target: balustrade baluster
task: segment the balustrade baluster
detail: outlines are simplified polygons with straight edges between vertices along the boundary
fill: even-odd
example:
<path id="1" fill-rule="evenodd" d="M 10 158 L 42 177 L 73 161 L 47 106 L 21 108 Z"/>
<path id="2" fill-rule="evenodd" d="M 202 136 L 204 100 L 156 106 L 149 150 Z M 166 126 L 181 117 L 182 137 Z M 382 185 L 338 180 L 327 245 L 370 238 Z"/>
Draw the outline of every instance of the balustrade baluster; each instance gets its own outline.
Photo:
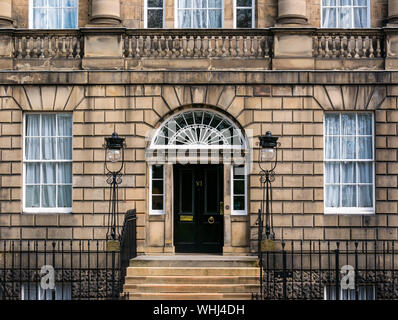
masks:
<path id="1" fill-rule="evenodd" d="M 340 57 L 343 58 L 345 57 L 345 55 L 347 52 L 344 47 L 344 45 L 347 39 L 346 39 L 345 35 L 339 37 L 340 41 Z"/>
<path id="2" fill-rule="evenodd" d="M 212 57 L 214 53 L 213 50 L 212 44 L 214 37 L 215 36 L 210 36 L 210 38 L 208 40 L 208 56 L 211 57 Z"/>
<path id="3" fill-rule="evenodd" d="M 264 39 L 264 56 L 265 58 L 269 58 L 270 56 L 270 51 L 271 43 L 270 45 L 271 37 L 265 36 Z"/>
<path id="4" fill-rule="evenodd" d="M 225 40 L 226 36 L 221 36 L 222 46 L 221 50 L 222 52 L 222 56 L 225 57 L 226 55 L 226 49 L 225 42 L 226 42 Z"/>
<path id="5" fill-rule="evenodd" d="M 373 41 L 374 37 L 372 36 L 370 37 L 369 38 L 369 58 L 374 58 L 374 54 Z"/>
<path id="6" fill-rule="evenodd" d="M 355 57 L 356 59 L 360 58 L 359 51 L 360 53 L 359 44 L 361 41 L 361 36 L 357 36 L 355 39 Z"/>
<path id="7" fill-rule="evenodd" d="M 127 36 L 128 47 L 127 56 L 127 57 L 131 58 L 133 55 L 132 40 L 132 36 Z"/>
<path id="8" fill-rule="evenodd" d="M 22 45 L 23 41 L 22 42 L 23 38 L 21 37 L 16 38 L 18 39 L 18 51 L 17 51 L 18 53 L 17 58 L 21 59 L 23 56 L 23 49 Z"/>
<path id="9" fill-rule="evenodd" d="M 69 36 L 68 39 L 68 57 L 69 59 L 73 59 L 74 51 L 73 37 L 71 36 Z"/>
<path id="10" fill-rule="evenodd" d="M 349 41 L 347 38 L 347 52 L 348 50 L 347 58 L 352 58 L 353 54 L 352 44 L 353 40 L 355 41 L 354 37 L 352 36 L 350 36 Z"/>
<path id="11" fill-rule="evenodd" d="M 362 51 L 363 53 L 362 58 L 367 58 L 367 49 L 366 42 L 369 42 L 369 37 L 367 36 L 365 37 L 363 37 L 362 40 Z"/>
<path id="12" fill-rule="evenodd" d="M 248 56 L 247 40 L 247 36 L 244 36 L 243 47 L 244 56 Z"/>
<path id="13" fill-rule="evenodd" d="M 256 56 L 260 58 L 261 57 L 263 56 L 262 44 L 264 39 L 264 37 L 260 36 L 256 36 L 257 44 L 257 54 Z"/>
<path id="14" fill-rule="evenodd" d="M 26 57 L 24 58 L 30 59 L 31 57 L 31 37 L 26 37 Z"/>
<path id="15" fill-rule="evenodd" d="M 318 39 L 318 50 L 320 57 L 325 57 L 325 51 L 323 49 L 323 41 L 325 37 L 324 36 L 320 36 Z"/>
<path id="16" fill-rule="evenodd" d="M 330 56 L 329 44 L 330 36 L 326 36 L 325 39 L 325 57 L 327 58 L 331 57 Z"/>
<path id="17" fill-rule="evenodd" d="M 337 56 L 336 41 L 337 37 L 338 36 L 333 35 L 335 36 L 332 36 L 332 57 L 334 58 L 338 57 Z"/>
<path id="18" fill-rule="evenodd" d="M 376 52 L 377 58 L 380 58 L 381 56 L 381 46 L 380 39 L 381 38 L 377 37 L 377 47 Z"/>
<path id="19" fill-rule="evenodd" d="M 76 37 L 76 54 L 75 59 L 79 59 L 81 58 L 81 54 L 80 39 L 79 37 Z"/>

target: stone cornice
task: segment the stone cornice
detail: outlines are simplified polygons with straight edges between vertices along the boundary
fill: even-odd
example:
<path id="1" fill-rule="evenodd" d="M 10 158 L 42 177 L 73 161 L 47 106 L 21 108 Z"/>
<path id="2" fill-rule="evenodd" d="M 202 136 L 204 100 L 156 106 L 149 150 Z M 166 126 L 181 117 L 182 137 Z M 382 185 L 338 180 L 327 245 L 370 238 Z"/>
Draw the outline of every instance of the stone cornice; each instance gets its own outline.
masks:
<path id="1" fill-rule="evenodd" d="M 233 84 L 287 84 L 318 85 L 322 84 L 329 85 L 335 84 L 348 85 L 379 85 L 398 84 L 398 71 L 193 71 L 179 70 L 167 71 L 113 71 L 0 71 L 0 85 L 14 85 L 21 84 L 44 85 L 76 85 L 119 84 L 212 84 L 216 85 Z"/>

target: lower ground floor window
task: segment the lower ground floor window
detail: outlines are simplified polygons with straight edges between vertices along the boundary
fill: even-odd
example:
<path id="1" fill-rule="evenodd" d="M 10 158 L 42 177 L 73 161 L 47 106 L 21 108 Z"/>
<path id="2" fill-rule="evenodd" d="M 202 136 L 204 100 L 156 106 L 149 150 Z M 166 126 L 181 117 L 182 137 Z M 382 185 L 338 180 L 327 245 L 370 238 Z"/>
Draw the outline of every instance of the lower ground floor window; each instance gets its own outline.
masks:
<path id="1" fill-rule="evenodd" d="M 347 289 L 345 290 L 340 288 L 339 295 L 339 300 L 375 300 L 375 286 L 371 285 L 362 285 L 364 286 L 359 286 L 355 289 Z M 324 294 L 325 300 L 337 300 L 336 290 L 336 286 L 332 285 L 324 287 Z"/>
<path id="2" fill-rule="evenodd" d="M 72 291 L 70 283 L 56 283 L 54 289 L 43 289 L 40 284 L 41 283 L 23 283 L 21 290 L 21 299 L 24 300 L 72 300 Z"/>

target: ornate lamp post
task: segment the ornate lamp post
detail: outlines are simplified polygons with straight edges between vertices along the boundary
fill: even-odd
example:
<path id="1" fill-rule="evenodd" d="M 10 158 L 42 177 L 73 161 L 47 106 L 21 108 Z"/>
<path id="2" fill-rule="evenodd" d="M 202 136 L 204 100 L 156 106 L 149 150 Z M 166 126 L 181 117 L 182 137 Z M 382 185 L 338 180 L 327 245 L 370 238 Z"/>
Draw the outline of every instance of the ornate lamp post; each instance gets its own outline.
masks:
<path id="1" fill-rule="evenodd" d="M 274 173 L 277 163 L 277 150 L 280 145 L 277 141 L 279 137 L 272 136 L 271 132 L 267 131 L 265 136 L 259 136 L 259 142 L 261 149 L 259 153 L 259 159 L 258 159 L 260 170 L 260 181 L 263 194 L 260 208 L 258 214 L 258 254 L 260 265 L 260 277 L 262 278 L 263 261 L 262 256 L 262 251 L 270 251 L 274 250 L 274 241 L 275 235 L 273 230 L 272 207 L 272 193 L 271 184 L 274 180 Z M 260 297 L 263 298 L 262 280 L 260 281 Z M 264 222 L 265 224 L 265 240 L 263 241 Z"/>
<path id="2" fill-rule="evenodd" d="M 118 246 L 120 249 L 120 236 L 117 225 L 118 203 L 118 186 L 122 181 L 121 176 L 122 176 L 121 172 L 124 165 L 124 158 L 125 138 L 120 138 L 115 131 L 111 137 L 105 138 L 105 143 L 103 146 L 105 149 L 105 165 L 107 178 L 107 182 L 110 186 L 110 190 L 109 211 L 107 231 L 106 236 L 107 242 L 107 246 Z"/>

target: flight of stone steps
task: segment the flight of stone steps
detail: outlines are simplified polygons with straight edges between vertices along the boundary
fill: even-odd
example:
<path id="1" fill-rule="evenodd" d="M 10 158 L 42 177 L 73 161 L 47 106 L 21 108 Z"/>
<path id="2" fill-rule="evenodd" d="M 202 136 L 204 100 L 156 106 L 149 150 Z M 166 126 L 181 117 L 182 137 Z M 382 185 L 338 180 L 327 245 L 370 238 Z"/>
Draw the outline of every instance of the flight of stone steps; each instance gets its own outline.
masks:
<path id="1" fill-rule="evenodd" d="M 260 271 L 255 257 L 237 257 L 209 255 L 204 256 L 198 255 L 176 255 L 174 256 L 141 256 L 131 260 L 130 265 L 127 270 L 124 288 L 124 292 L 129 294 L 129 299 L 134 300 L 220 300 L 224 299 L 231 300 L 250 300 L 253 293 L 259 293 L 259 283 Z"/>

